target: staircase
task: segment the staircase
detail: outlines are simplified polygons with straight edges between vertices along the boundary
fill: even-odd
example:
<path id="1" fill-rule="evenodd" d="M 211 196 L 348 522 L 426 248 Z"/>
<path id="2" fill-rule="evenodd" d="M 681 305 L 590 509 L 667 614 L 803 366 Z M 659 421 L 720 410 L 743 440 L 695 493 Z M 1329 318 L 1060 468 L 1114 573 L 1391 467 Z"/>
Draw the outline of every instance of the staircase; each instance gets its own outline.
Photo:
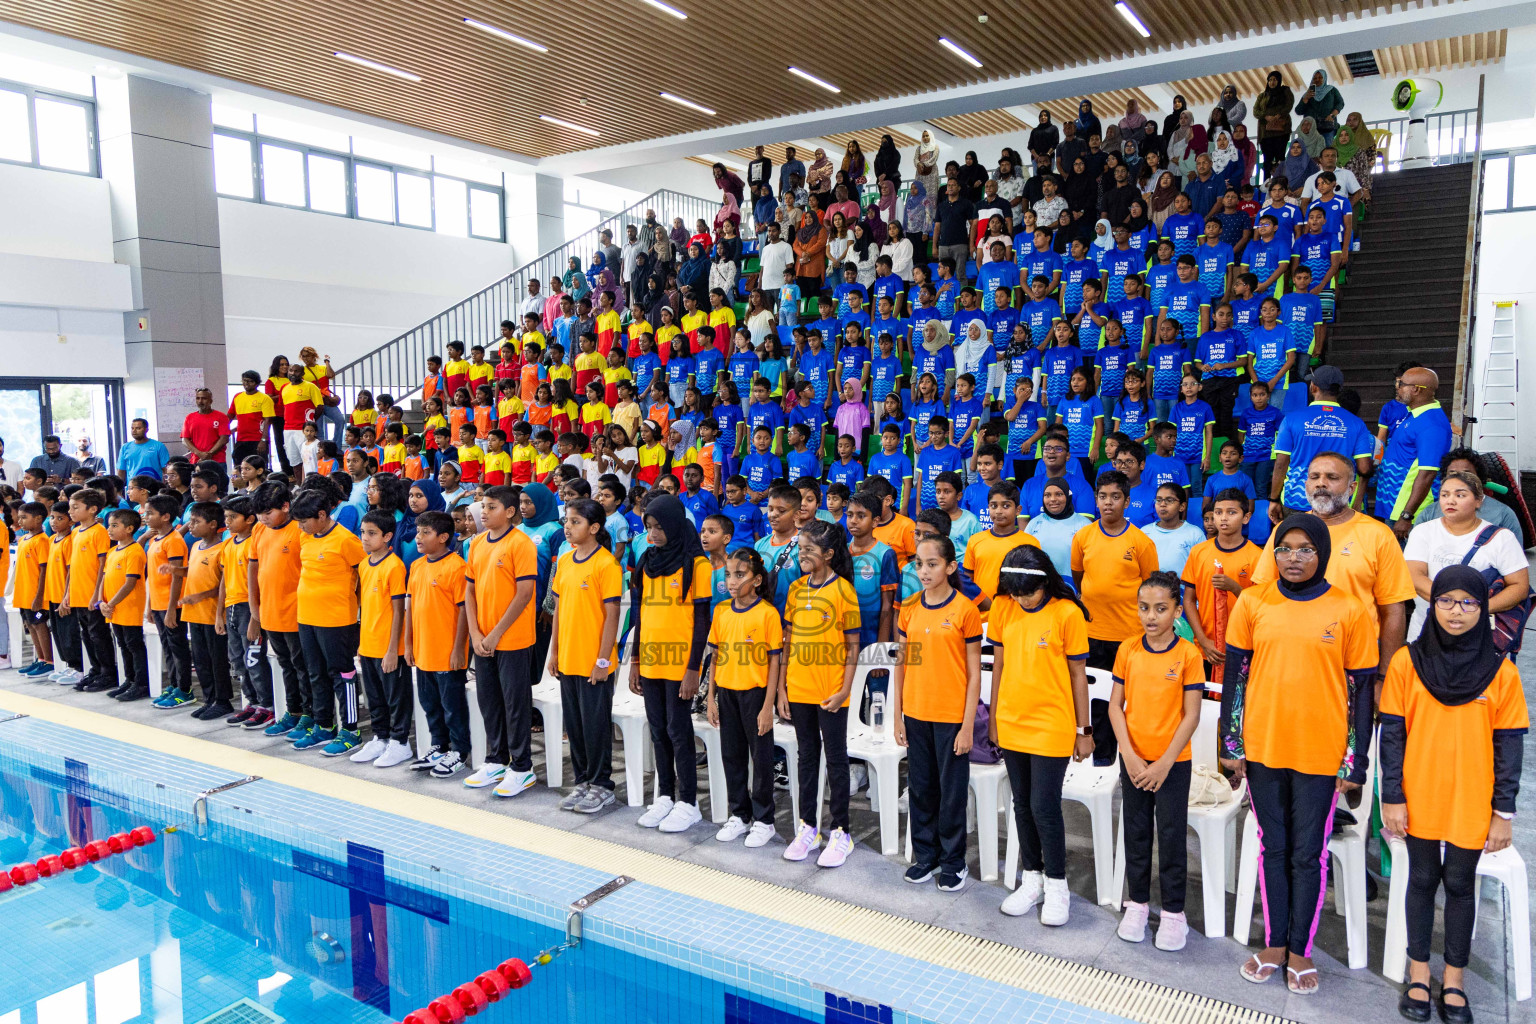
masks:
<path id="1" fill-rule="evenodd" d="M 1382 405 L 1393 398 L 1394 371 L 1400 362 L 1412 359 L 1436 371 L 1440 379 L 1439 399 L 1450 412 L 1462 308 L 1467 224 L 1474 164 L 1467 162 L 1376 174 L 1368 222 L 1360 230 L 1361 249 L 1351 258 L 1344 286 L 1339 290 L 1335 321 L 1330 325 L 1325 361 L 1342 369 L 1347 385 L 1362 396 L 1361 417 L 1373 427 Z"/>
<path id="2" fill-rule="evenodd" d="M 478 343 L 489 348 L 500 343 L 499 331 L 502 320 L 520 321 L 517 310 L 527 296 L 527 282 L 534 277 L 544 282 L 566 273 L 569 257 L 576 256 L 585 270 L 604 230 L 611 231 L 615 244 L 622 248 L 630 225 L 643 228 L 648 210 L 653 210 L 663 227 L 669 227 L 674 217 L 681 217 L 690 234 L 697 219 L 712 223 L 720 203 L 670 190 L 657 190 L 626 209 L 520 267 L 507 276 L 363 356 L 337 369 L 335 388 L 344 410 L 351 410 L 358 390 L 368 389 L 375 395 L 388 394 L 401 404 L 421 389 L 429 355 L 443 356 L 448 342 L 458 340 L 468 348 Z M 409 417 L 414 427 L 419 417 Z"/>

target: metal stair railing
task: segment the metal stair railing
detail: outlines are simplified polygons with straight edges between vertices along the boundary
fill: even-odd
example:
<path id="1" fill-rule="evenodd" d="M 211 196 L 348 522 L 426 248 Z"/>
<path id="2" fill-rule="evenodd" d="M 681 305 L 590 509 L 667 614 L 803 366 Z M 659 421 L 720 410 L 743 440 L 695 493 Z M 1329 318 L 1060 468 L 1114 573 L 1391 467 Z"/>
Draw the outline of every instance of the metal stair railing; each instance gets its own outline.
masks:
<path id="1" fill-rule="evenodd" d="M 585 270 L 604 230 L 611 231 L 615 244 L 622 248 L 628 226 L 643 227 L 647 210 L 654 210 L 663 229 L 669 229 L 673 218 L 680 217 L 691 235 L 696 219 L 711 225 L 720 203 L 663 188 L 540 256 L 486 287 L 372 351 L 338 368 L 333 386 L 344 412 L 351 412 L 358 392 L 367 389 L 375 395 L 390 394 L 398 404 L 422 389 L 428 356 L 446 357 L 446 345 L 451 341 L 463 341 L 466 350 L 479 343 L 489 350 L 500 343 L 499 331 L 502 320 L 518 321 L 517 310 L 527 296 L 526 285 L 534 277 L 547 284 L 549 278 L 566 274 L 569 257 L 576 256 Z"/>

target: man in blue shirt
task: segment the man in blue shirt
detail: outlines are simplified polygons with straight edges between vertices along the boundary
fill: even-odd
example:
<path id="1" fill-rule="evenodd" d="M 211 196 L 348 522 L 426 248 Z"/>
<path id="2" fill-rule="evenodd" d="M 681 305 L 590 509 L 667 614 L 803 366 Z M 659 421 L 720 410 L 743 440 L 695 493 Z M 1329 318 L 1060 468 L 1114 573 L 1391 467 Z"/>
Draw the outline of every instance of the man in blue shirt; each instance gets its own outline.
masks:
<path id="1" fill-rule="evenodd" d="M 170 459 L 166 445 L 148 435 L 149 425 L 146 419 L 137 418 L 132 421 L 130 428 L 132 440 L 123 445 L 117 457 L 117 475 L 126 481 L 138 474 L 150 475 L 163 480 L 163 472 Z"/>
<path id="2" fill-rule="evenodd" d="M 1186 181 L 1184 193 L 1189 197 L 1193 213 L 1199 217 L 1203 223 L 1205 217 L 1212 213 L 1226 191 L 1227 182 L 1214 174 L 1211 158 L 1208 154 L 1202 153 L 1196 157 L 1196 173 Z"/>
<path id="3" fill-rule="evenodd" d="M 1344 380 L 1342 372 L 1331 365 L 1320 365 L 1307 377 L 1310 403 L 1305 410 L 1286 416 L 1281 425 L 1274 448 L 1274 471 L 1270 499 L 1282 501 L 1285 510 L 1300 512 L 1311 509 L 1306 488 L 1307 471 L 1313 457 L 1325 452 L 1334 452 L 1353 459 L 1362 478 L 1370 473 L 1375 441 L 1365 424 L 1356 416 L 1340 407 L 1338 399 Z"/>
<path id="4" fill-rule="evenodd" d="M 1390 523 L 1400 540 L 1405 540 L 1412 527 L 1415 514 L 1427 499 L 1441 460 L 1453 443 L 1450 422 L 1436 398 L 1438 375 L 1428 367 L 1417 367 L 1402 373 L 1395 381 L 1396 397 L 1408 410 L 1408 416 L 1391 435 L 1376 476 L 1376 515 Z"/>

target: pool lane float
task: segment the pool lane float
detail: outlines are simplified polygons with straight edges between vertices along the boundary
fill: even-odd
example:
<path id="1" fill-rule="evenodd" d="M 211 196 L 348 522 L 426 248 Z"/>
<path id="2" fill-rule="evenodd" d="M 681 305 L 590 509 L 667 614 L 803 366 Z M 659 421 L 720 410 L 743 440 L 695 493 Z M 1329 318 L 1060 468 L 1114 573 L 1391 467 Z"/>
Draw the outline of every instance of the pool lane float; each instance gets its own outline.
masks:
<path id="1" fill-rule="evenodd" d="M 115 834 L 104 840 L 96 840 L 79 847 L 71 847 L 58 854 L 45 855 L 34 863 L 19 864 L 0 874 L 0 892 L 34 883 L 42 878 L 54 877 L 117 854 L 153 843 L 157 839 L 154 830 L 147 826 L 139 826 L 128 832 Z"/>

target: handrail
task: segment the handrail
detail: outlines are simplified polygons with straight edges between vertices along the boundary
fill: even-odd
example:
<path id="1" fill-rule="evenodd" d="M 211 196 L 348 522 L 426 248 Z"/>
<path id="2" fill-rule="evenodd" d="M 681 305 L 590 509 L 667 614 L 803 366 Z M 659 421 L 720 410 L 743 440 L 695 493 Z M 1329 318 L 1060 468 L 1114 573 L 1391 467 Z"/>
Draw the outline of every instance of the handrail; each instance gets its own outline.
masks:
<path id="1" fill-rule="evenodd" d="M 1467 425 L 1475 422 L 1475 417 L 1467 417 L 1467 406 L 1472 401 L 1470 378 L 1473 363 L 1470 357 L 1470 348 L 1475 328 L 1475 312 L 1477 265 L 1479 255 L 1482 212 L 1483 122 L 1485 75 L 1480 74 L 1476 112 L 1476 138 L 1471 179 L 1472 183 L 1466 232 L 1463 283 L 1456 352 L 1451 410 L 1455 425 L 1464 431 Z"/>
<path id="2" fill-rule="evenodd" d="M 545 252 L 496 281 L 373 350 L 339 367 L 333 386 L 344 410 L 350 409 L 358 391 L 366 389 L 377 395 L 388 392 L 398 403 L 419 390 L 424 380 L 428 355 L 442 355 L 448 341 L 461 340 L 468 347 L 476 344 L 493 345 L 502 320 L 517 320 L 516 312 L 526 297 L 526 283 L 533 277 L 546 282 L 551 276 L 563 276 L 569 256 L 577 256 L 585 268 L 605 229 L 612 232 L 616 244 L 622 246 L 628 226 L 643 227 L 646 209 L 654 209 L 663 227 L 679 216 L 689 225 L 699 218 L 710 224 L 720 206 L 714 201 L 661 188 L 582 233 Z"/>

